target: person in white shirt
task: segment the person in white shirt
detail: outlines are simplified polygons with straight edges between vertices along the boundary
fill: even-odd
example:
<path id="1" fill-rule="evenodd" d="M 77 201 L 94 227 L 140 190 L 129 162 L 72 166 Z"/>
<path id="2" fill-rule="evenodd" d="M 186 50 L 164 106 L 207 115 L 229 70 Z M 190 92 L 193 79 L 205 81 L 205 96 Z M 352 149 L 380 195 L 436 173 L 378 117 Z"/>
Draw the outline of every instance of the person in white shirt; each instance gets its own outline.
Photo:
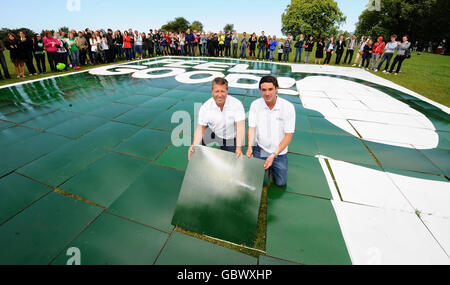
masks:
<path id="1" fill-rule="evenodd" d="M 295 131 L 295 126 L 296 116 L 293 104 L 284 99 L 277 96 L 279 84 L 276 78 L 272 76 L 264 76 L 259 83 L 262 98 L 255 100 L 251 105 L 249 115 L 248 148 L 246 155 L 250 158 L 253 157 L 265 160 L 264 166 L 266 170 L 270 168 L 276 185 L 282 187 L 287 184 L 288 172 L 288 160 L 287 156 L 288 150 L 288 146 L 291 142 Z"/>
<path id="2" fill-rule="evenodd" d="M 243 154 L 242 149 L 245 133 L 245 110 L 240 100 L 228 95 L 228 83 L 226 79 L 218 77 L 214 79 L 212 83 L 212 98 L 205 102 L 200 109 L 198 119 L 198 126 L 195 132 L 193 142 L 188 152 L 189 161 L 194 150 L 194 146 L 199 144 L 206 145 L 214 142 L 219 144 L 221 149 L 227 151 L 236 153 L 237 160 Z"/>

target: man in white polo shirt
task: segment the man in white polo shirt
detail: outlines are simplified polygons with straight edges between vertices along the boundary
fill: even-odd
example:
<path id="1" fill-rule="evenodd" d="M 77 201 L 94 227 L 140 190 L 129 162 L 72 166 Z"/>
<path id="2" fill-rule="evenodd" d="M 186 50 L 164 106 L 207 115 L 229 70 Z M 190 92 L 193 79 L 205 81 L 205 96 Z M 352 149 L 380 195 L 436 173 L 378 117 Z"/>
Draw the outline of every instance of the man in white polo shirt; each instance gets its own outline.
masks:
<path id="1" fill-rule="evenodd" d="M 198 120 L 198 126 L 195 132 L 193 143 L 188 152 L 188 157 L 189 161 L 194 150 L 194 145 L 207 145 L 213 142 L 219 143 L 221 149 L 227 151 L 236 153 L 236 159 L 243 155 L 242 149 L 242 145 L 244 141 L 245 131 L 245 112 L 242 103 L 237 99 L 228 95 L 228 83 L 226 79 L 222 78 L 215 78 L 212 83 L 212 98 L 205 102 L 200 109 Z"/>
<path id="2" fill-rule="evenodd" d="M 288 146 L 291 142 L 295 129 L 295 110 L 293 104 L 277 96 L 279 84 L 276 78 L 272 76 L 265 76 L 260 80 L 259 87 L 262 94 L 262 98 L 255 100 L 251 105 L 249 115 L 248 146 L 247 157 L 253 157 L 265 160 L 264 166 L 266 170 L 271 168 L 275 184 L 281 187 L 287 185 L 288 167 L 288 161 L 287 156 L 288 150 Z"/>

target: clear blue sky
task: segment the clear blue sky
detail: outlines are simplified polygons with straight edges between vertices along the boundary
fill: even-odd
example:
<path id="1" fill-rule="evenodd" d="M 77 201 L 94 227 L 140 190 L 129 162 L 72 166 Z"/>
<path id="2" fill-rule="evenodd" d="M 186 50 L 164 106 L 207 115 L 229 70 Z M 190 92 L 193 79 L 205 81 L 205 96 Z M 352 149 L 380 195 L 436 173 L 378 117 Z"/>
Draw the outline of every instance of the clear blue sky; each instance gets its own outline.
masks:
<path id="1" fill-rule="evenodd" d="M 203 23 L 206 31 L 220 31 L 226 23 L 234 23 L 236 31 L 259 32 L 263 30 L 269 35 L 275 34 L 281 37 L 281 15 L 291 0 L 226 0 L 222 1 L 212 0 L 165 0 L 161 1 L 147 0 L 0 0 L 2 13 L 0 27 L 14 28 L 27 27 L 37 32 L 46 29 L 57 29 L 63 26 L 78 30 L 88 27 L 92 29 L 108 28 L 124 30 L 130 28 L 145 31 L 159 27 L 178 16 L 183 16 L 190 22 L 197 20 Z M 340 9 L 347 18 L 347 22 L 340 28 L 351 32 L 354 31 L 358 17 L 365 8 L 368 0 L 337 0 Z M 78 11 L 76 3 L 81 3 Z"/>

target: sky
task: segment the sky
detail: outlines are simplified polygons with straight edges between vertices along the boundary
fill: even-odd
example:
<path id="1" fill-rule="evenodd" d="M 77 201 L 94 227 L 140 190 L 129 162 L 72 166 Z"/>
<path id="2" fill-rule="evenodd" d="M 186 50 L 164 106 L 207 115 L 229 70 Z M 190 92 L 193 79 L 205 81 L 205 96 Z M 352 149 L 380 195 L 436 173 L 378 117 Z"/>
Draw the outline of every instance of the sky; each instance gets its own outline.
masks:
<path id="1" fill-rule="evenodd" d="M 281 36 L 281 15 L 291 1 L 287 0 L 226 0 L 222 1 L 212 0 L 166 0 L 160 1 L 146 0 L 13 0 L 0 0 L 2 12 L 0 27 L 13 28 L 27 27 L 36 32 L 47 29 L 57 29 L 64 26 L 77 30 L 84 29 L 88 27 L 94 30 L 107 28 L 124 30 L 130 28 L 141 31 L 158 28 L 177 17 L 184 17 L 191 22 L 197 20 L 203 23 L 205 31 L 219 31 L 228 23 L 234 24 L 235 29 L 239 32 L 243 31 L 259 33 L 264 30 L 267 35 L 274 35 Z M 364 10 L 368 0 L 337 0 L 338 6 L 347 18 L 346 23 L 341 26 L 342 30 L 353 32 L 360 13 Z"/>

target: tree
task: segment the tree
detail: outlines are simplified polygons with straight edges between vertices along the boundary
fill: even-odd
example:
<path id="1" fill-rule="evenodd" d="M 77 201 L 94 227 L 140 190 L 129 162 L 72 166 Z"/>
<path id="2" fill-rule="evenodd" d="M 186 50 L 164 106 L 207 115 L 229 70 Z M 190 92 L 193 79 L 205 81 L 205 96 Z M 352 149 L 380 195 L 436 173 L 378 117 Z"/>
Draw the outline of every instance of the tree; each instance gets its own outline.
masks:
<path id="1" fill-rule="evenodd" d="M 392 34 L 396 34 L 400 37 L 408 34 L 411 42 L 419 41 L 424 47 L 434 42 L 440 42 L 444 39 L 450 39 L 450 26 L 448 14 L 450 10 L 450 1 L 446 0 L 383 0 L 381 3 L 381 11 L 372 11 L 364 10 L 360 16 L 356 28 L 356 33 L 361 36 L 366 35 L 375 38 L 379 36 L 384 36 L 387 40 Z"/>
<path id="2" fill-rule="evenodd" d="M 224 33 L 227 33 L 229 31 L 233 32 L 234 28 L 234 24 L 226 24 L 223 29 Z"/>
<path id="3" fill-rule="evenodd" d="M 60 32 L 61 32 L 61 31 L 66 33 L 67 35 L 69 32 L 69 28 L 65 26 L 62 27 L 57 30 Z"/>
<path id="4" fill-rule="evenodd" d="M 203 24 L 199 21 L 194 21 L 190 26 L 190 28 L 192 31 L 197 30 L 197 31 L 202 32 L 203 30 Z"/>
<path id="5" fill-rule="evenodd" d="M 181 32 L 179 31 L 185 32 L 190 26 L 190 22 L 188 21 L 183 17 L 178 17 L 174 20 L 169 22 L 161 27 L 161 29 L 164 31 L 175 32 Z"/>
<path id="6" fill-rule="evenodd" d="M 12 29 L 6 28 L 2 28 L 0 31 L 0 39 L 4 41 L 6 40 L 9 33 L 12 33 L 16 35 L 16 37 L 19 37 L 19 32 L 22 31 L 25 33 L 26 37 L 32 39 L 34 36 L 35 32 L 27 28 Z"/>
<path id="7" fill-rule="evenodd" d="M 339 25 L 345 22 L 346 18 L 340 10 L 337 4 L 334 0 L 291 0 L 291 4 L 288 5 L 285 11 L 282 15 L 282 31 L 284 35 L 290 33 L 295 37 L 302 33 L 306 36 L 311 34 L 315 37 L 328 37 L 336 33 Z"/>

